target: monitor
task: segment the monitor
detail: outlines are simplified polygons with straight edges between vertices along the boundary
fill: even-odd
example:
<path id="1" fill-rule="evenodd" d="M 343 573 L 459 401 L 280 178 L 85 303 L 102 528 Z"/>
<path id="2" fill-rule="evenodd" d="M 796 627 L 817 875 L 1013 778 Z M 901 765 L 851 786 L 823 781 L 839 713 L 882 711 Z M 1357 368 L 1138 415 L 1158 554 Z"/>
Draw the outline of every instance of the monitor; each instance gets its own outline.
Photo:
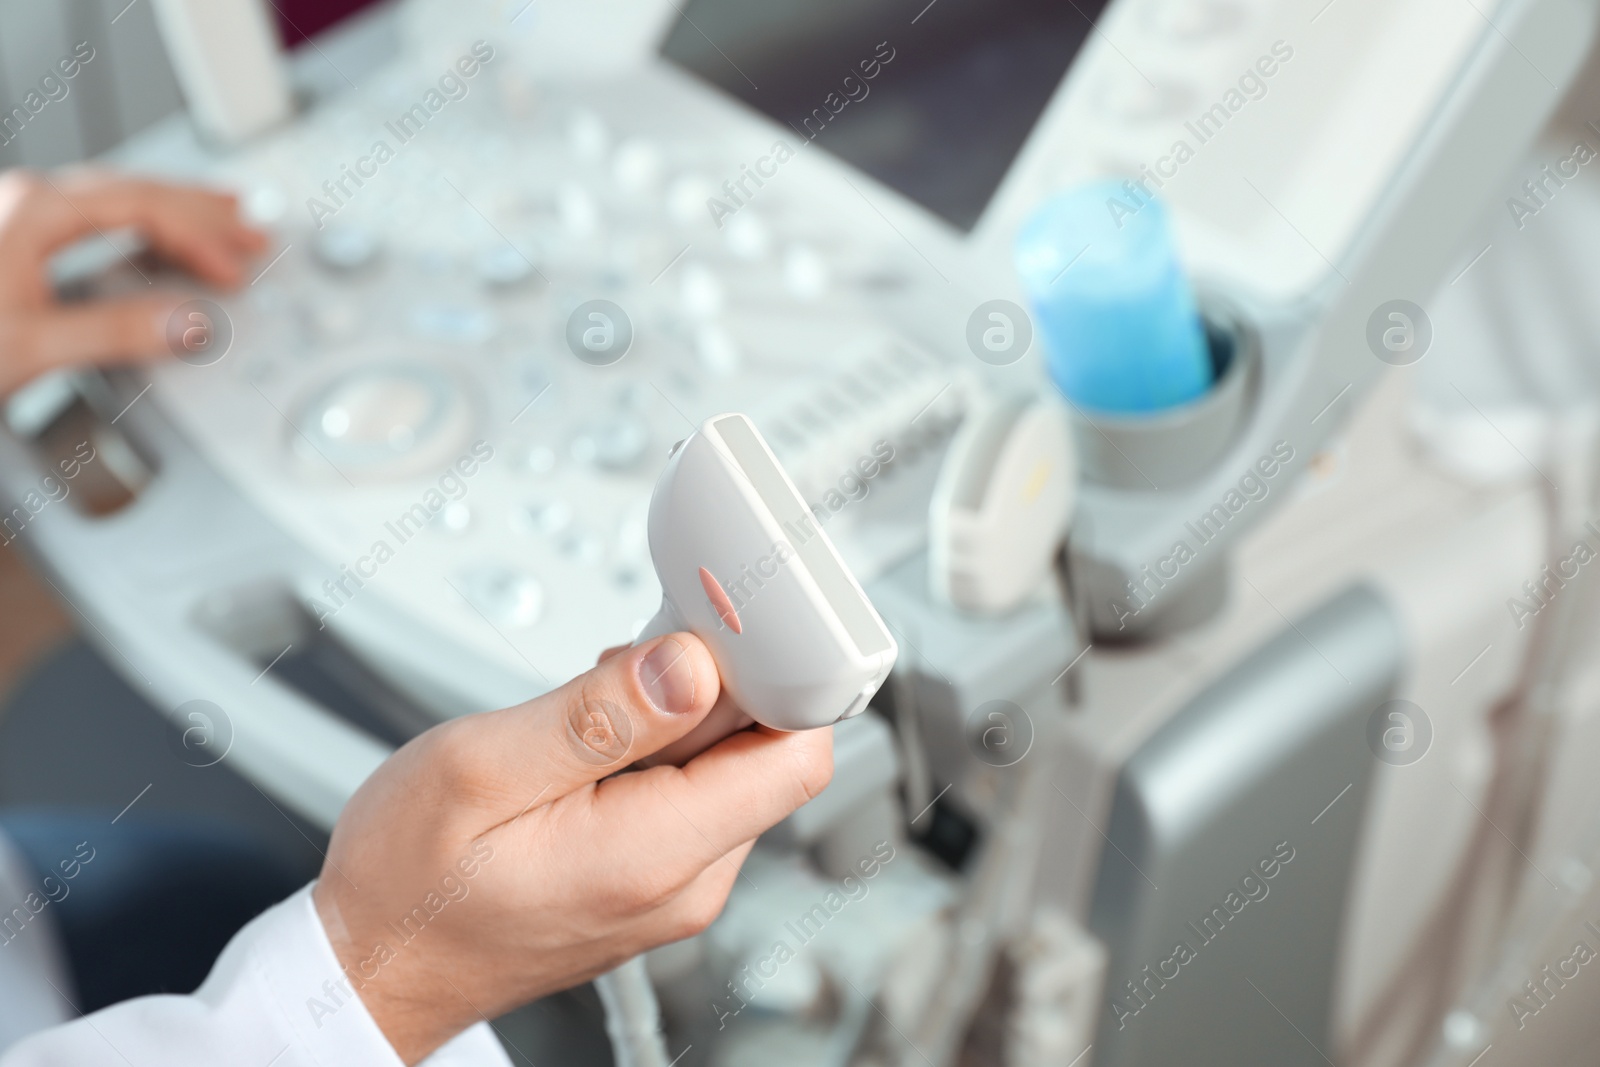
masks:
<path id="1" fill-rule="evenodd" d="M 664 58 L 789 128 L 801 143 L 812 141 L 966 233 L 976 224 L 1106 5 L 1104 0 L 812 0 L 686 0 L 660 46 Z"/>

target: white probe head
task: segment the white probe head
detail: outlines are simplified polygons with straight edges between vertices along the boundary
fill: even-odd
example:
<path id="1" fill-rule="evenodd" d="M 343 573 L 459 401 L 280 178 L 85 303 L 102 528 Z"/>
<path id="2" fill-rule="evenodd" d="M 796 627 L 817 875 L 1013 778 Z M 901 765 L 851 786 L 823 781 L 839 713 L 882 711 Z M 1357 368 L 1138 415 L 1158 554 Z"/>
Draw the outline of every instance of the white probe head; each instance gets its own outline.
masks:
<path id="1" fill-rule="evenodd" d="M 648 516 L 648 540 L 663 594 L 662 608 L 638 640 L 683 629 L 695 633 L 712 651 L 725 690 L 745 713 L 763 725 L 789 731 L 819 728 L 861 712 L 889 674 L 899 651 L 893 637 L 750 419 L 740 413 L 713 416 L 674 451 L 654 490 Z"/>
<path id="2" fill-rule="evenodd" d="M 1077 495 L 1078 467 L 1070 426 L 1061 403 L 1044 397 L 987 402 L 968 417 L 948 449 L 929 508 L 929 577 L 934 600 L 977 614 L 998 615 L 1012 611 L 1049 585 L 1049 575 L 1070 523 Z"/>

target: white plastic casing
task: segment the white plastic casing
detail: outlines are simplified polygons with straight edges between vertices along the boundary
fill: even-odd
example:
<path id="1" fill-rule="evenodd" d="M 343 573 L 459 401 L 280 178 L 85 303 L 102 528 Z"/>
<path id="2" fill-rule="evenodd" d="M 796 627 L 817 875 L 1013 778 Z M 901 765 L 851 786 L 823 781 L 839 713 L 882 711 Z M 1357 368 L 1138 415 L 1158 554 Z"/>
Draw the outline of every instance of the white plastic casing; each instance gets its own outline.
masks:
<path id="1" fill-rule="evenodd" d="M 224 145 L 238 144 L 287 120 L 293 114 L 293 98 L 279 53 L 280 45 L 262 0 L 154 0 L 157 20 L 175 70 L 196 123 L 208 137 Z"/>
<path id="2" fill-rule="evenodd" d="M 1075 499 L 1078 473 L 1074 446 L 1063 408 L 1054 400 L 1044 398 L 1030 402 L 996 404 L 968 419 L 950 446 L 930 503 L 929 522 L 930 591 L 936 600 L 976 614 L 1003 614 L 1019 606 L 1048 580 L 1052 563 L 1068 527 Z"/>
<path id="3" fill-rule="evenodd" d="M 686 629 L 704 641 L 716 660 L 724 690 L 745 714 L 766 726 L 791 731 L 823 727 L 861 712 L 888 676 L 898 654 L 896 642 L 767 445 L 746 415 L 715 415 L 677 447 L 657 483 L 648 515 L 648 541 L 663 594 L 663 606 L 637 640 Z"/>

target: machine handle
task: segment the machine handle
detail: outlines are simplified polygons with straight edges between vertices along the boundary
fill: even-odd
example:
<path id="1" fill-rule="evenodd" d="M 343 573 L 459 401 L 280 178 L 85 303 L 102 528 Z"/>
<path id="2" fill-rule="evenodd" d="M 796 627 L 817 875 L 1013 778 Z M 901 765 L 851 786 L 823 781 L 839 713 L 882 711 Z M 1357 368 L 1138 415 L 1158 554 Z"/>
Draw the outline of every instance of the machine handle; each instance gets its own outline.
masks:
<path id="1" fill-rule="evenodd" d="M 229 766 L 299 815 L 324 828 L 331 828 L 346 800 L 391 752 L 390 747 L 273 677 L 224 641 L 203 631 L 198 609 L 217 591 L 257 583 L 284 584 L 297 574 L 313 573 L 317 565 L 304 548 L 288 539 L 200 458 L 158 411 L 152 398 L 127 411 L 122 425 L 156 458 L 157 475 L 120 511 L 100 518 L 81 513 L 67 497 L 47 502 L 9 543 L 25 545 L 36 565 L 85 626 L 85 635 L 147 700 L 182 728 L 179 706 L 200 698 L 221 707 L 232 739 L 220 739 Z M 31 445 L 0 427 L 0 496 L 20 502 L 54 473 L 41 468 Z"/>

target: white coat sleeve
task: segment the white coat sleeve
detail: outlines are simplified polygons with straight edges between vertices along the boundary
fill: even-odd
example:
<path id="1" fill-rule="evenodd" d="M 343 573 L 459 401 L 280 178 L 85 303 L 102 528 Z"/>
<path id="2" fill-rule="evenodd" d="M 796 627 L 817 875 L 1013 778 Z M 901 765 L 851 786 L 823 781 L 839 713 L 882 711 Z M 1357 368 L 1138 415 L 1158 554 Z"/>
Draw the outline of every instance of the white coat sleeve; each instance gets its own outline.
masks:
<path id="1" fill-rule="evenodd" d="M 309 885 L 253 920 L 229 942 L 201 987 L 193 995 L 158 995 L 131 1000 L 30 1036 L 0 1055 L 0 1067 L 214 1067 L 220 1063 L 261 1067 L 402 1067 L 402 1063 L 344 976 L 312 902 Z M 507 1067 L 510 1063 L 486 1022 L 472 1027 L 422 1062 L 429 1067 Z"/>

